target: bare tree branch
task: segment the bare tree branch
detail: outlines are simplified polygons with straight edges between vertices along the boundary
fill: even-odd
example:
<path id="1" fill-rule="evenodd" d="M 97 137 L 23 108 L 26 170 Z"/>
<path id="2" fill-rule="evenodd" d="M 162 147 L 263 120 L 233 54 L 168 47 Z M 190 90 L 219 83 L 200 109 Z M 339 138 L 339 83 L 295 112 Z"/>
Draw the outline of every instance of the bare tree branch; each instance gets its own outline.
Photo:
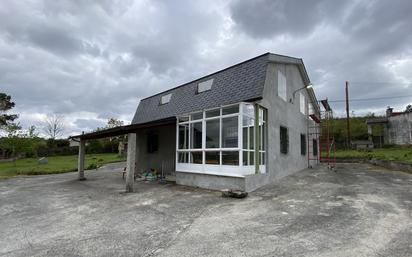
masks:
<path id="1" fill-rule="evenodd" d="M 43 130 L 50 138 L 55 139 L 63 134 L 65 127 L 65 123 L 64 119 L 62 115 L 54 114 L 45 119 L 44 124 Z"/>

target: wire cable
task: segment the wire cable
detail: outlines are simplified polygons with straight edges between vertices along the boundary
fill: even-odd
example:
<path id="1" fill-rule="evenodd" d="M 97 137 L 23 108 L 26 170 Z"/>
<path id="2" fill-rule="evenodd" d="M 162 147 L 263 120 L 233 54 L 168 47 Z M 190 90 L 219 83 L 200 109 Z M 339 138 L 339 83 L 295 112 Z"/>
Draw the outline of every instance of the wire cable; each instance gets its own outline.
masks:
<path id="1" fill-rule="evenodd" d="M 402 96 L 398 96 L 380 97 L 372 98 L 354 99 L 349 99 L 349 102 L 369 101 L 380 100 L 390 99 L 405 98 L 412 97 L 412 95 L 404 95 Z M 344 100 L 328 100 L 328 102 L 345 102 L 346 100 L 342 99 Z"/>

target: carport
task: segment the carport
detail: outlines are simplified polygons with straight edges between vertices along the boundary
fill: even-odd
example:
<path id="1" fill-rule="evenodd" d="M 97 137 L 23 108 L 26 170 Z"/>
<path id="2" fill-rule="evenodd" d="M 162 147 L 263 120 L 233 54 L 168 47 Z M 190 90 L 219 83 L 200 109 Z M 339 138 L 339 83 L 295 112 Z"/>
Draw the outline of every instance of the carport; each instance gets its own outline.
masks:
<path id="1" fill-rule="evenodd" d="M 86 179 L 84 172 L 85 155 L 86 145 L 87 140 L 111 137 L 123 135 L 127 134 L 128 138 L 127 150 L 126 171 L 126 192 L 134 192 L 134 178 L 136 167 L 136 163 L 140 160 L 137 160 L 137 156 L 139 156 L 138 137 L 138 133 L 140 130 L 154 128 L 163 126 L 167 125 L 176 124 L 176 118 L 172 117 L 174 118 L 169 118 L 152 122 L 122 126 L 106 129 L 88 133 L 83 133 L 69 138 L 73 140 L 79 142 L 78 163 L 78 179 L 81 181 Z"/>

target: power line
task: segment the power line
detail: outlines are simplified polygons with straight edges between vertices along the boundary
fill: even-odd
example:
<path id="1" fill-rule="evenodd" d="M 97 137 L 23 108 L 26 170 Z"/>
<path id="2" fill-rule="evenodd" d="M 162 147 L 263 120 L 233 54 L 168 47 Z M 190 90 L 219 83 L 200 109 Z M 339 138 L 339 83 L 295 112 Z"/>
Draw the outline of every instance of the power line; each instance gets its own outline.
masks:
<path id="1" fill-rule="evenodd" d="M 354 84 L 386 84 L 403 85 L 412 85 L 412 83 L 398 82 L 380 82 L 364 81 L 358 81 L 352 82 L 352 81 L 349 83 Z"/>
<path id="2" fill-rule="evenodd" d="M 354 99 L 350 99 L 349 102 L 369 101 L 380 100 L 388 99 L 405 98 L 412 97 L 412 95 L 402 95 L 404 96 L 399 96 L 381 97 L 372 98 Z M 341 100 L 328 100 L 328 102 L 344 102 L 347 100 L 343 99 Z"/>

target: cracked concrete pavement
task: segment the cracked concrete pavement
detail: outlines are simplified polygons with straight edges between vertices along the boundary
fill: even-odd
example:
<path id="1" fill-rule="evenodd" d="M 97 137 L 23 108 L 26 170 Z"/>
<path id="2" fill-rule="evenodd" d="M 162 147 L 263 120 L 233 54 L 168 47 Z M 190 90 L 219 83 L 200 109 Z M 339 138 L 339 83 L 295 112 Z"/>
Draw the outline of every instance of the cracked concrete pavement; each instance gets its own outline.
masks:
<path id="1" fill-rule="evenodd" d="M 76 181 L 77 173 L 14 178 L 0 181 L 0 256 L 412 256 L 412 175 L 363 164 L 339 164 L 336 173 L 322 166 L 297 173 L 253 192 L 245 199 L 222 198 L 219 192 L 168 184 L 159 184 L 155 182 L 136 182 L 137 193 L 125 194 L 121 171 L 124 164 L 110 164 L 96 171 L 86 171 L 87 181 Z"/>

